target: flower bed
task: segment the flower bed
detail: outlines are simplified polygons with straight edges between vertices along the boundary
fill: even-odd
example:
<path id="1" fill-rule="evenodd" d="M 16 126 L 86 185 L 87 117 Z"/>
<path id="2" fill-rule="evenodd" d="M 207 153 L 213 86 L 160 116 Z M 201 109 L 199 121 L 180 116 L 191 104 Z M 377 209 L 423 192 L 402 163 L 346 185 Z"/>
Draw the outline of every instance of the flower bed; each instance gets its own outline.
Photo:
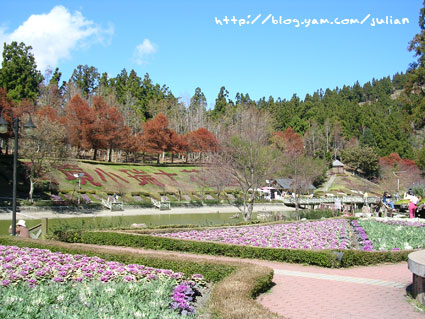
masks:
<path id="1" fill-rule="evenodd" d="M 411 225 L 409 221 L 402 222 L 400 221 L 390 221 L 384 222 L 373 220 L 359 220 L 358 224 L 363 227 L 372 243 L 375 250 L 407 250 L 412 249 L 425 248 L 425 227 L 412 223 Z"/>
<path id="2" fill-rule="evenodd" d="M 356 220 L 352 220 L 351 224 L 357 237 L 359 244 L 364 251 L 373 251 L 373 244 L 370 240 L 362 226 L 360 226 Z"/>
<path id="3" fill-rule="evenodd" d="M 107 261 L 97 257 L 88 257 L 84 255 L 76 255 L 53 253 L 46 249 L 20 248 L 13 246 L 0 246 L 0 289 L 5 289 L 1 294 L 2 304 L 7 304 L 7 298 L 19 298 L 22 289 L 28 289 L 28 285 L 33 288 L 35 294 L 40 294 L 42 299 L 51 300 L 51 296 L 46 296 L 43 291 L 50 295 L 50 285 L 66 285 L 75 292 L 81 293 L 81 287 L 90 287 L 103 293 L 95 294 L 93 298 L 100 298 L 107 288 L 97 285 L 100 283 L 106 285 L 112 284 L 110 289 L 123 290 L 121 284 L 134 284 L 141 285 L 140 293 L 142 297 L 151 294 L 150 298 L 156 301 L 158 292 L 163 299 L 165 295 L 167 300 L 158 302 L 162 304 L 166 303 L 170 309 L 182 313 L 190 313 L 194 310 L 192 305 L 194 298 L 199 292 L 199 283 L 203 279 L 201 275 L 193 275 L 191 280 L 185 280 L 183 273 L 175 272 L 168 270 L 154 268 L 136 264 L 125 265 L 117 262 Z M 60 302 L 54 302 L 55 305 L 60 304 L 66 299 L 68 309 L 74 309 L 72 305 L 75 301 L 72 294 L 66 294 Z M 137 294 L 134 296 L 136 305 L 140 303 Z M 14 303 L 10 303 L 10 307 L 15 307 Z M 40 286 L 48 286 L 48 288 L 40 288 Z M 98 301 L 91 300 L 88 304 Z M 13 292 L 8 292 L 9 287 Z M 126 288 L 131 290 L 130 285 Z"/>
<path id="4" fill-rule="evenodd" d="M 283 224 L 279 224 L 260 226 L 234 227 L 197 231 L 195 230 L 191 231 L 167 233 L 157 233 L 156 236 L 199 241 L 211 241 L 232 244 L 261 247 L 304 249 L 345 249 L 350 248 L 350 243 L 347 230 L 348 224 L 346 220 L 324 220 L 326 221 L 303 222 Z"/>
<path id="5" fill-rule="evenodd" d="M 85 204 L 90 204 L 92 202 L 90 198 L 89 198 L 87 194 L 81 194 L 81 198 L 82 202 L 87 203 Z"/>

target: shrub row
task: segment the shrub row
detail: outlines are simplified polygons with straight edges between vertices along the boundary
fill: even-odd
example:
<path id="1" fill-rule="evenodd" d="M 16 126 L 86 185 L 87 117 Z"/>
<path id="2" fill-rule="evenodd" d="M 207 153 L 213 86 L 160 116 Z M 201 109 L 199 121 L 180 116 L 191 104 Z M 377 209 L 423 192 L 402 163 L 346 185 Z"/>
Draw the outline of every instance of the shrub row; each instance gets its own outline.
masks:
<path id="1" fill-rule="evenodd" d="M 407 255 L 413 251 L 376 251 L 368 252 L 370 251 L 347 250 L 339 251 L 344 253 L 341 260 L 341 267 L 362 266 L 372 265 L 376 264 L 385 263 L 395 263 L 409 260 Z"/>
<path id="2" fill-rule="evenodd" d="M 183 240 L 151 236 L 148 234 L 141 234 L 142 230 L 136 234 L 132 234 L 121 232 L 111 232 L 89 231 L 85 232 L 77 231 L 71 232 L 63 232 L 57 235 L 59 240 L 67 242 L 78 242 L 90 244 L 136 247 L 159 250 L 163 250 L 232 257 L 243 258 L 257 259 L 314 265 L 330 268 L 337 267 L 345 267 L 370 265 L 388 262 L 394 263 L 396 262 L 407 261 L 407 257 L 410 251 L 381 251 L 373 252 L 353 250 L 314 250 L 292 249 L 265 248 L 248 246 L 232 245 L 220 243 Z M 343 252 L 342 258 L 338 259 L 338 252 Z"/>
<path id="3" fill-rule="evenodd" d="M 295 263 L 303 263 L 325 267 L 338 267 L 339 265 L 336 254 L 328 250 L 319 251 L 287 249 L 263 248 L 247 246 L 231 245 L 219 243 L 182 240 L 144 235 L 119 232 L 95 232 L 91 231 L 85 232 L 73 231 L 75 232 L 64 232 L 58 235 L 59 240 L 67 242 L 79 242 L 89 244 L 135 247 L 150 249 L 175 251 L 202 254 L 243 258 L 259 259 L 275 261 L 281 261 Z"/>

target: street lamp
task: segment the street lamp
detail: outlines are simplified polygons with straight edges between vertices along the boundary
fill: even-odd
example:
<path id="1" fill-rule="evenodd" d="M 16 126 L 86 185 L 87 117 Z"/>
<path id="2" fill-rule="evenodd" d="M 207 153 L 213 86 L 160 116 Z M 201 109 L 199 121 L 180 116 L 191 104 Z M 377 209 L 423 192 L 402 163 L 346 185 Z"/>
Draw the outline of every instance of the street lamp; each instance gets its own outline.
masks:
<path id="1" fill-rule="evenodd" d="M 402 171 L 394 172 L 394 171 L 392 172 L 395 177 L 397 177 L 397 190 L 398 194 L 400 190 L 400 177 L 395 174 L 405 173 L 407 171 Z"/>
<path id="2" fill-rule="evenodd" d="M 72 175 L 76 178 L 78 178 L 78 188 L 79 186 L 78 193 L 78 207 L 80 204 L 81 183 L 81 179 L 84 175 L 84 173 L 82 173 L 76 174 L 78 173 Z"/>
<path id="3" fill-rule="evenodd" d="M 12 211 L 12 235 L 15 236 L 16 234 L 16 196 L 17 174 L 17 167 L 18 145 L 18 139 L 19 117 L 14 115 L 12 109 L 3 109 L 0 115 L 0 133 L 6 133 L 8 130 L 9 123 L 4 119 L 3 114 L 6 111 L 8 111 L 12 122 L 12 129 L 14 133 L 14 148 L 13 171 L 13 190 Z M 31 114 L 25 110 L 21 115 L 25 113 L 29 114 L 29 120 L 24 126 L 24 131 L 29 132 L 36 127 L 32 121 Z"/>

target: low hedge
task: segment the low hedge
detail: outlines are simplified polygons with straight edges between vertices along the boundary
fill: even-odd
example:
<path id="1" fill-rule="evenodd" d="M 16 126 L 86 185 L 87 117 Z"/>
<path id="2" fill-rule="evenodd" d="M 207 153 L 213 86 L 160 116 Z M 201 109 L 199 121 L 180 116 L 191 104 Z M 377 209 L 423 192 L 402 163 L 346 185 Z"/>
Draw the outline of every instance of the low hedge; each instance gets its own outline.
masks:
<path id="1" fill-rule="evenodd" d="M 243 258 L 258 259 L 296 263 L 303 263 L 325 267 L 338 267 L 339 265 L 336 254 L 329 250 L 316 251 L 310 250 L 281 249 L 271 248 L 264 248 L 247 246 L 231 245 L 219 243 L 182 240 L 137 234 L 131 234 L 120 232 L 109 232 L 91 231 L 83 232 L 74 231 L 60 233 L 58 239 L 67 242 L 79 242 L 87 244 L 91 244 L 134 247 L 149 249 L 188 252 L 202 254 Z"/>
<path id="2" fill-rule="evenodd" d="M 368 251 L 346 250 L 339 251 L 344 253 L 341 260 L 341 267 L 364 266 L 389 262 L 394 263 L 400 262 L 408 260 L 408 254 L 412 252 L 411 250 L 399 251 L 374 251 L 370 252 Z"/>
<path id="3" fill-rule="evenodd" d="M 183 240 L 152 236 L 148 234 L 142 234 L 141 232 L 152 232 L 147 230 L 136 233 L 96 231 L 76 231 L 62 232 L 56 235 L 59 240 L 67 242 L 77 242 L 93 244 L 119 246 L 136 247 L 159 250 L 163 250 L 201 254 L 265 260 L 315 265 L 329 268 L 340 267 L 363 266 L 389 262 L 394 263 L 403 261 L 407 261 L 407 256 L 412 251 L 376 251 L 372 252 L 355 250 L 315 250 L 293 249 L 266 248 L 218 243 Z M 343 253 L 341 260 L 338 260 L 338 251 Z"/>

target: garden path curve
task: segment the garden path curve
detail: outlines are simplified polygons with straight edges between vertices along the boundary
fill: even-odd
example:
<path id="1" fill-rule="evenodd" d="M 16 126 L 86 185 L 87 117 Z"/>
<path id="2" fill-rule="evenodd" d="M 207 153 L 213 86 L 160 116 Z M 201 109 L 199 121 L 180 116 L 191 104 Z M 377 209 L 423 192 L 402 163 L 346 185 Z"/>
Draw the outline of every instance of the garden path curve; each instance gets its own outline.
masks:
<path id="1" fill-rule="evenodd" d="M 260 260 L 240 259 L 235 258 L 151 250 L 111 246 L 100 246 L 109 250 L 124 251 L 142 254 L 147 251 L 151 254 L 181 256 L 189 257 L 194 260 L 204 260 L 208 259 L 228 261 L 241 261 L 253 263 L 269 267 L 274 269 L 273 281 L 275 284 L 270 291 L 258 297 L 257 301 L 269 310 L 278 314 L 285 318 L 303 319 L 332 318 L 338 319 L 355 318 L 370 319 L 393 318 L 413 319 L 418 318 L 424 319 L 425 315 L 406 300 L 406 287 L 412 283 L 412 274 L 408 269 L 407 262 L 343 269 L 332 269 L 310 266 Z M 95 245 L 79 245 L 93 247 L 100 247 Z"/>

